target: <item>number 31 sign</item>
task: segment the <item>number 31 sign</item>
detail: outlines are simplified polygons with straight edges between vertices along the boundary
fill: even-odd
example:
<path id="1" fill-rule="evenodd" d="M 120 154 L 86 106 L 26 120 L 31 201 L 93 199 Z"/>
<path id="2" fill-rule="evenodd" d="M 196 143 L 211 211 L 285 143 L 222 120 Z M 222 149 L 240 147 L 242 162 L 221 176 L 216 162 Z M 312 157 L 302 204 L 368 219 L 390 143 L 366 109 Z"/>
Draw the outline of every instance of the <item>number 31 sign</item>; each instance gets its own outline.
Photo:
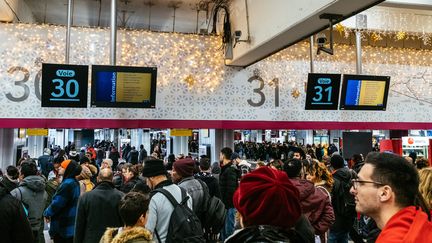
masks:
<path id="1" fill-rule="evenodd" d="M 49 64 L 48 64 L 42 64 L 42 107 L 72 107 L 83 108 L 87 107 L 88 74 L 88 66 L 80 65 Z"/>
<path id="2" fill-rule="evenodd" d="M 308 77 L 307 90 L 305 110 L 337 110 L 338 108 L 339 95 L 341 75 L 339 74 L 327 74 L 309 73 Z"/>

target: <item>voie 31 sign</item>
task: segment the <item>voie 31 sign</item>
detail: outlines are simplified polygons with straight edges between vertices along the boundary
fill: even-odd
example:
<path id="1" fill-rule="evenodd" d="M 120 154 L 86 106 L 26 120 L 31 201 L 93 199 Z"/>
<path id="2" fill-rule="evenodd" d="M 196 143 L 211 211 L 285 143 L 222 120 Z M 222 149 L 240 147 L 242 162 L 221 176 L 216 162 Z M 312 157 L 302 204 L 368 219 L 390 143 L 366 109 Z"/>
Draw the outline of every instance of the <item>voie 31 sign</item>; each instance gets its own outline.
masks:
<path id="1" fill-rule="evenodd" d="M 87 107 L 88 74 L 88 66 L 82 65 L 51 64 L 43 63 L 42 66 L 42 107 L 72 107 L 83 108 Z"/>

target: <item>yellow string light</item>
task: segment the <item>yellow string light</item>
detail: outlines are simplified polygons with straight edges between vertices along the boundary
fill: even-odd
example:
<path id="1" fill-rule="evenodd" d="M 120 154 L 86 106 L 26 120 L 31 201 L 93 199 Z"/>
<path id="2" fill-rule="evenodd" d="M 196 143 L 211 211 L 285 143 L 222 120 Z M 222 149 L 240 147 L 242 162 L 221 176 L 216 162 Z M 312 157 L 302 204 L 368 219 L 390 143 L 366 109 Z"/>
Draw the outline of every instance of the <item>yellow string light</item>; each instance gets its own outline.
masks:
<path id="1" fill-rule="evenodd" d="M 190 34 L 168 33 L 159 33 L 142 30 L 122 30 L 118 30 L 117 57 L 117 65 L 130 66 L 158 66 L 158 86 L 165 86 L 185 79 L 189 76 L 193 77 L 193 82 L 189 79 L 188 85 L 193 87 L 193 92 L 206 92 L 219 86 L 224 78 L 224 59 L 223 52 L 219 49 L 221 45 L 220 39 L 216 36 L 206 36 Z M 33 71 L 39 71 L 41 66 L 34 63 L 37 58 L 50 63 L 64 63 L 65 34 L 65 27 L 52 25 L 17 24 L 0 24 L 0 30 L 8 35 L 8 43 L 15 43 L 13 47 L 0 55 L 3 60 L 8 60 L 6 65 L 19 65 L 29 67 Z M 109 64 L 109 30 L 101 28 L 72 27 L 71 35 L 70 64 L 94 64 L 105 65 Z"/>
<path id="2" fill-rule="evenodd" d="M 162 87 L 181 83 L 193 93 L 209 93 L 217 91 L 222 82 L 232 79 L 237 71 L 224 65 L 223 52 L 219 49 L 221 45 L 219 37 L 165 33 L 158 33 L 139 30 L 118 30 L 119 37 L 117 59 L 119 65 L 144 66 L 158 66 L 158 85 Z M 11 47 L 0 53 L 1 63 L 1 76 L 11 80 L 19 80 L 21 73 L 15 73 L 13 77 L 6 72 L 11 66 L 22 66 L 28 69 L 33 75 L 39 71 L 41 62 L 60 63 L 64 62 L 65 26 L 17 24 L 0 24 L 0 31 L 6 36 L 5 43 Z M 306 75 L 309 71 L 309 44 L 305 42 L 300 42 L 265 59 L 251 66 L 246 69 L 250 75 L 258 75 L 267 82 L 279 77 L 281 90 L 286 86 L 291 91 L 299 90 L 290 94 L 294 98 L 301 97 Z M 412 76 L 409 69 L 393 68 L 397 66 L 407 66 L 428 67 L 432 65 L 432 51 L 427 49 L 421 50 L 402 48 L 364 46 L 362 56 L 365 73 L 387 75 L 398 73 L 392 79 L 399 79 Z M 109 29 L 91 28 L 73 27 L 71 41 L 71 64 L 109 64 Z M 335 44 L 335 56 L 325 55 L 318 55 L 315 59 L 316 72 L 341 73 L 355 73 L 355 46 Z M 409 33 L 410 36 L 415 35 L 425 42 L 430 40 L 430 35 L 426 33 Z M 423 85 L 421 90 L 415 92 L 428 94 L 432 92 L 432 87 Z M 403 85 L 396 84 L 391 88 L 403 92 Z M 386 33 L 378 32 L 370 32 L 371 38 L 375 35 L 383 37 Z M 349 29 L 345 28 L 344 33 L 351 33 Z M 6 85 L 12 86 L 13 82 L 8 81 Z M 424 36 L 425 40 L 419 37 Z"/>
<path id="3" fill-rule="evenodd" d="M 396 36 L 396 40 L 402 40 L 406 39 L 407 35 L 406 32 L 402 31 L 398 31 L 400 32 L 397 32 L 395 38 Z"/>
<path id="4" fill-rule="evenodd" d="M 382 36 L 378 33 L 374 32 L 373 32 L 370 37 L 373 42 L 375 42 L 383 40 Z"/>
<path id="5" fill-rule="evenodd" d="M 346 29 L 345 26 L 344 26 L 340 23 L 339 23 L 335 25 L 335 28 L 337 32 L 341 35 L 343 34 L 343 31 L 344 33 Z"/>

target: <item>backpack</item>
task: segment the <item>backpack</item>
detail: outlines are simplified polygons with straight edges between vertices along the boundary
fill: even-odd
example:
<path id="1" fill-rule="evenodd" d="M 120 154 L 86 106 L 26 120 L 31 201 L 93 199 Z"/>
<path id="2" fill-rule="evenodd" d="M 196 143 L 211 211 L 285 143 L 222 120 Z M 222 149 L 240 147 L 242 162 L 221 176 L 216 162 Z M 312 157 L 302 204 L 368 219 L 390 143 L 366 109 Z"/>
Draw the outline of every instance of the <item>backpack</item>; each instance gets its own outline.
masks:
<path id="1" fill-rule="evenodd" d="M 357 214 L 355 208 L 355 201 L 354 197 L 350 192 L 350 188 L 352 187 L 352 183 L 350 180 L 349 182 L 341 180 L 337 178 L 335 178 L 334 182 L 334 186 L 332 192 L 332 197 L 331 199 L 333 207 L 335 214 L 336 214 L 347 217 L 353 217 Z"/>
<path id="2" fill-rule="evenodd" d="M 199 179 L 197 179 L 200 183 L 204 190 L 204 200 L 203 211 L 201 215 L 201 222 L 204 229 L 205 229 L 206 233 L 215 234 L 219 233 L 222 229 L 224 227 L 226 215 L 226 209 L 224 203 L 218 198 L 214 196 L 210 197 L 210 194 L 207 186 L 204 182 Z"/>
<path id="3" fill-rule="evenodd" d="M 202 229 L 200 222 L 198 218 L 194 213 L 187 205 L 187 201 L 190 197 L 186 195 L 186 191 L 180 187 L 181 190 L 182 200 L 179 204 L 170 192 L 164 189 L 156 189 L 155 192 L 159 192 L 163 194 L 171 203 L 175 207 L 171 215 L 168 230 L 166 241 L 167 243 L 190 242 L 205 242 Z M 156 230 L 155 232 L 159 242 L 161 242 L 159 235 Z"/>

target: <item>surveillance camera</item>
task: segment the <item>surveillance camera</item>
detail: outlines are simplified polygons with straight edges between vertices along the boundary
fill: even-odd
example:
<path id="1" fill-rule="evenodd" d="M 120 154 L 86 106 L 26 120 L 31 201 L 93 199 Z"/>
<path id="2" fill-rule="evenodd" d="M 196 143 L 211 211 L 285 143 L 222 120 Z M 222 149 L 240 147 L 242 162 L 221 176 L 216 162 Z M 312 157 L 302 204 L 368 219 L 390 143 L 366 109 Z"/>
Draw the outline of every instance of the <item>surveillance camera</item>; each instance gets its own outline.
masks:
<path id="1" fill-rule="evenodd" d="M 239 40 L 241 38 L 242 32 L 239 30 L 235 31 L 234 32 L 234 38 L 235 40 Z"/>
<path id="2" fill-rule="evenodd" d="M 318 34 L 317 34 L 316 38 L 317 44 L 319 47 L 323 47 L 326 43 L 327 42 L 327 38 L 325 34 L 324 33 L 320 33 Z"/>

